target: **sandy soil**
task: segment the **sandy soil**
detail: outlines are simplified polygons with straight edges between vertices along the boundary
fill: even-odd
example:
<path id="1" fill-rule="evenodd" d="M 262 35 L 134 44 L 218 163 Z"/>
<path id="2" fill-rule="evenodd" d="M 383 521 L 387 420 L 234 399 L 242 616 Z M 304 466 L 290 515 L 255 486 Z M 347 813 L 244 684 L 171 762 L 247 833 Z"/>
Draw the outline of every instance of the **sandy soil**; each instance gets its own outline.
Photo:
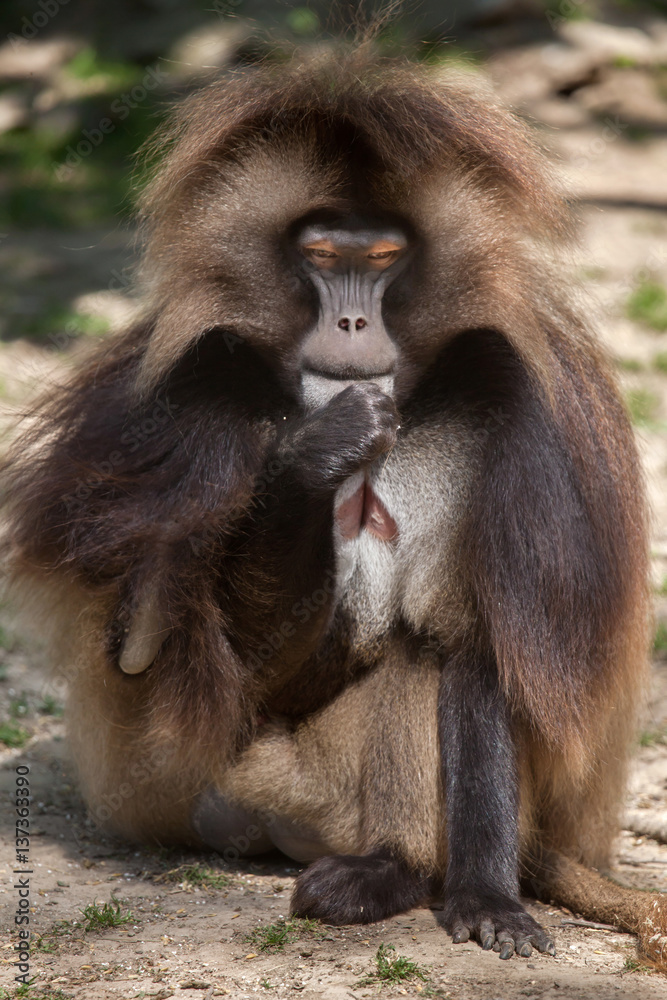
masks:
<path id="1" fill-rule="evenodd" d="M 64 702 L 64 692 L 43 679 L 37 652 L 19 638 L 3 655 L 0 688 L 3 720 L 17 699 L 25 698 L 26 712 L 18 721 L 32 735 L 24 748 L 0 750 L 0 926 L 5 934 L 1 949 L 0 982 L 13 997 L 16 891 L 13 885 L 14 814 L 10 806 L 18 766 L 29 765 L 32 794 L 30 920 L 35 936 L 29 969 L 36 982 L 27 996 L 83 1000 L 233 996 L 357 998 L 376 995 L 380 985 L 359 983 L 376 968 L 374 957 L 382 942 L 421 965 L 425 978 L 380 987 L 383 995 L 443 996 L 466 1000 L 507 1000 L 516 996 L 586 1000 L 667 998 L 667 979 L 640 966 L 632 936 L 577 924 L 571 913 L 530 903 L 531 912 L 554 932 L 558 956 L 503 961 L 472 944 L 453 946 L 439 923 L 439 910 L 421 909 L 379 925 L 363 928 L 300 927 L 282 948 L 262 950 L 252 932 L 286 918 L 295 868 L 277 856 L 235 868 L 222 866 L 219 859 L 180 852 L 138 850 L 108 839 L 88 821 L 67 756 L 63 719 L 42 710 Z M 624 309 L 629 292 L 646 272 L 667 284 L 667 197 L 666 193 L 667 139 L 662 123 L 640 144 L 628 137 L 626 128 L 602 134 L 604 115 L 620 115 L 624 124 L 640 113 L 623 105 L 624 89 L 587 87 L 563 97 L 554 93 L 563 80 L 544 84 L 544 67 L 554 62 L 543 46 L 528 46 L 492 59 L 488 68 L 503 93 L 522 111 L 537 118 L 575 196 L 581 198 L 582 248 L 579 269 L 609 349 L 627 364 L 621 375 L 625 389 L 652 392 L 656 409 L 647 425 L 637 429 L 654 509 L 654 578 L 659 585 L 667 576 L 667 376 L 651 367 L 655 354 L 667 350 L 667 336 L 628 320 Z M 652 696 L 628 794 L 628 825 L 667 837 L 667 746 L 660 741 L 667 725 L 667 662 L 655 662 Z M 3 407 L 6 422 L 26 386 L 38 384 L 63 363 L 53 351 L 16 343 L 0 351 L 0 373 L 7 389 Z M 667 845 L 626 829 L 618 840 L 618 872 L 631 883 L 667 891 Z M 64 248 L 86 245 L 81 235 L 34 235 L 24 243 L 19 275 L 16 254 L 3 247 L 14 291 L 27 278 L 62 274 Z M 128 239 L 122 235 L 107 241 L 92 240 L 93 275 L 123 268 L 128 252 Z M 117 927 L 86 931 L 83 909 L 116 899 L 129 921 Z M 212 869 L 218 877 L 218 887 L 194 884 L 185 877 L 191 865 Z M 103 278 L 82 281 L 78 271 L 72 293 L 108 285 Z M 667 597 L 657 597 L 658 615 L 667 619 Z M 12 619 L 4 609 L 4 623 L 11 633 Z"/>
<path id="2" fill-rule="evenodd" d="M 531 902 L 530 911 L 554 933 L 558 956 L 504 961 L 472 944 L 454 946 L 440 925 L 438 909 L 420 909 L 378 925 L 360 928 L 303 927 L 280 949 L 263 951 L 252 933 L 287 917 L 295 866 L 276 855 L 238 866 L 222 865 L 219 858 L 189 852 L 137 849 L 103 836 L 87 818 L 67 755 L 63 720 L 37 711 L 47 694 L 61 702 L 64 692 L 47 685 L 34 661 L 40 658 L 18 650 L 8 655 L 3 693 L 11 698 L 26 693 L 28 706 L 26 726 L 34 733 L 26 747 L 2 753 L 0 777 L 3 808 L 0 823 L 0 926 L 6 934 L 0 969 L 0 985 L 10 985 L 14 972 L 16 890 L 12 888 L 14 848 L 13 812 L 8 805 L 14 791 L 17 766 L 29 765 L 33 799 L 30 858 L 32 953 L 29 970 L 37 985 L 51 988 L 46 997 L 82 1000 L 183 997 L 250 996 L 351 998 L 376 996 L 379 986 L 357 984 L 376 968 L 375 955 L 382 942 L 419 964 L 426 978 L 381 987 L 383 996 L 426 995 L 471 1000 L 506 1000 L 518 996 L 580 1000 L 667 998 L 667 978 L 640 967 L 633 937 L 616 931 L 578 926 L 575 914 Z M 618 841 L 618 872 L 630 883 L 667 891 L 667 845 L 624 831 Z M 655 745 L 640 749 L 635 762 L 629 808 L 649 819 L 667 808 L 667 746 Z M 119 900 L 121 915 L 133 914 L 130 921 L 113 929 L 85 930 L 83 910 L 95 901 L 99 906 Z M 667 722 L 667 665 L 656 666 L 651 711 L 652 725 Z M 213 888 L 188 881 L 187 866 L 214 873 L 224 885 Z"/>

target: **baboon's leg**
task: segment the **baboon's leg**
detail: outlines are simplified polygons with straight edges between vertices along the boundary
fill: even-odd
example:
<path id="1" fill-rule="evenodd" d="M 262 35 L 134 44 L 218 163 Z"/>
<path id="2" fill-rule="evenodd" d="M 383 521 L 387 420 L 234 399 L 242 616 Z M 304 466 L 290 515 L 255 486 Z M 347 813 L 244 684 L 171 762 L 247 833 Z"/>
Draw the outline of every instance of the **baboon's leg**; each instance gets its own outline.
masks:
<path id="1" fill-rule="evenodd" d="M 431 897 L 444 870 L 445 854 L 444 806 L 441 785 L 437 725 L 437 698 L 439 674 L 436 663 L 411 663 L 402 649 L 396 651 L 381 669 L 360 686 L 356 696 L 366 717 L 365 736 L 359 760 L 359 783 L 360 823 L 357 841 L 336 857 L 324 857 L 310 866 L 297 880 L 292 901 L 293 912 L 320 918 L 335 924 L 374 922 L 407 909 Z"/>

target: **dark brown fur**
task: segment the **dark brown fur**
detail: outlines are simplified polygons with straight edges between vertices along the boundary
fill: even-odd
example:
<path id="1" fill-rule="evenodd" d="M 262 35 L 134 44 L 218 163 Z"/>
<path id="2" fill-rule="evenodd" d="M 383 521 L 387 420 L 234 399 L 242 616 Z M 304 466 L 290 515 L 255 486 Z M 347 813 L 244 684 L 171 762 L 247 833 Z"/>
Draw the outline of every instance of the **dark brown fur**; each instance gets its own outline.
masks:
<path id="1" fill-rule="evenodd" d="M 524 130 L 486 95 L 450 78 L 430 79 L 404 66 L 376 66 L 358 53 L 336 62 L 240 73 L 186 100 L 159 142 L 166 158 L 142 202 L 146 228 L 145 313 L 131 330 L 105 344 L 69 383 L 42 404 L 7 466 L 9 531 L 7 546 L 12 576 L 53 604 L 55 634 L 70 641 L 62 662 L 74 662 L 70 726 L 91 808 L 126 836 L 192 840 L 191 803 L 206 786 L 223 787 L 230 760 L 251 740 L 259 713 L 284 712 L 297 718 L 330 704 L 333 715 L 350 699 L 349 682 L 380 665 L 395 646 L 394 634 L 351 633 L 344 618 L 330 627 L 331 601 L 309 614 L 275 655 L 257 666 L 262 638 L 293 618 L 294 595 L 310 595 L 323 581 L 297 575 L 318 538 L 268 538 L 256 525 L 257 499 L 271 492 L 264 466 L 283 421 L 299 419 L 291 391 L 297 341 L 312 319 L 312 307 L 296 288 L 281 249 L 289 225 L 310 210 L 327 206 L 345 212 L 368 203 L 409 220 L 422 247 L 411 300 L 392 303 L 392 329 L 404 357 L 399 378 L 405 419 L 395 456 L 424 425 L 423 456 L 438 452 L 427 441 L 445 418 L 453 450 L 460 449 L 459 517 L 447 561 L 455 566 L 445 583 L 433 568 L 428 609 L 407 607 L 408 629 L 436 644 L 442 663 L 492 662 L 512 717 L 520 761 L 525 844 L 557 850 L 575 861 L 598 867 L 607 865 L 623 787 L 624 767 L 646 670 L 646 521 L 640 473 L 632 433 L 606 362 L 562 287 L 552 260 L 567 239 L 567 217 Z M 437 744 L 436 723 L 417 737 L 397 722 L 377 732 L 379 762 L 388 754 L 393 766 L 363 769 L 363 795 L 379 787 L 365 821 L 383 830 L 383 845 L 396 841 L 412 864 L 408 830 L 421 809 L 431 830 L 413 855 L 439 871 L 444 833 L 437 768 L 427 795 L 410 795 L 410 760 L 424 761 L 419 741 Z M 116 665 L 121 643 L 149 593 L 162 610 L 163 643 L 151 668 L 138 676 L 123 676 Z M 351 731 L 346 712 L 330 739 Z M 439 400 L 443 417 L 429 413 L 430 400 Z M 368 831 L 354 849 L 380 838 Z M 282 568 L 293 548 L 294 567 Z"/>

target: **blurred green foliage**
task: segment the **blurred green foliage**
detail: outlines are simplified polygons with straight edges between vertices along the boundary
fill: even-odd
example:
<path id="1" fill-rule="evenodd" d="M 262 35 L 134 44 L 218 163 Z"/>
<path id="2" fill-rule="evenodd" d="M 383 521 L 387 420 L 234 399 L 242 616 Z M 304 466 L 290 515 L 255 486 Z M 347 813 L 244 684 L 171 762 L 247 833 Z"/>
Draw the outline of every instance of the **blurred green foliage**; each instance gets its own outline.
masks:
<path id="1" fill-rule="evenodd" d="M 656 656 L 665 656 L 667 653 L 667 623 L 663 621 L 658 623 L 654 639 L 653 649 Z"/>
<path id="2" fill-rule="evenodd" d="M 140 69 L 136 65 L 103 59 L 90 44 L 79 51 L 69 62 L 65 68 L 65 73 L 75 79 L 100 83 L 108 90 L 118 90 L 122 88 L 131 86 L 137 79 Z"/>
<path id="3" fill-rule="evenodd" d="M 0 228 L 77 228 L 95 225 L 110 225 L 131 213 L 136 175 L 133 169 L 135 152 L 154 129 L 159 119 L 157 92 L 141 84 L 147 70 L 141 65 L 103 59 L 89 46 L 80 50 L 62 69 L 62 82 L 57 83 L 63 94 L 58 108 L 63 114 L 42 114 L 28 127 L 17 127 L 0 136 L 0 170 L 6 195 L 0 204 Z"/>
<path id="4" fill-rule="evenodd" d="M 637 426 L 652 429 L 656 429 L 657 419 L 657 413 L 660 403 L 660 398 L 649 390 L 642 388 L 630 389 L 626 394 L 626 401 L 632 422 Z"/>
<path id="5" fill-rule="evenodd" d="M 21 727 L 11 722 L 0 723 L 0 744 L 4 744 L 7 748 L 21 748 L 27 743 L 30 737 L 30 733 Z"/>
<path id="6" fill-rule="evenodd" d="M 60 349 L 67 347 L 68 341 L 83 336 L 101 336 L 109 330 L 109 321 L 103 317 L 80 312 L 63 306 L 58 303 L 47 307 L 37 315 L 26 320 L 23 329 L 23 335 L 38 341 L 50 340 L 51 344 Z"/>
<path id="7" fill-rule="evenodd" d="M 616 366 L 621 370 L 631 373 L 637 373 L 644 370 L 644 366 L 640 360 L 632 358 L 621 358 L 619 357 L 615 359 Z"/>
<path id="8" fill-rule="evenodd" d="M 299 37 L 312 37 L 321 29 L 320 19 L 315 11 L 305 6 L 295 8 L 287 14 L 286 19 L 287 26 L 293 33 Z"/>
<path id="9" fill-rule="evenodd" d="M 662 332 L 667 330 L 667 288 L 656 280 L 644 280 L 634 289 L 627 301 L 627 313 L 630 318 L 638 321 L 658 331 Z"/>

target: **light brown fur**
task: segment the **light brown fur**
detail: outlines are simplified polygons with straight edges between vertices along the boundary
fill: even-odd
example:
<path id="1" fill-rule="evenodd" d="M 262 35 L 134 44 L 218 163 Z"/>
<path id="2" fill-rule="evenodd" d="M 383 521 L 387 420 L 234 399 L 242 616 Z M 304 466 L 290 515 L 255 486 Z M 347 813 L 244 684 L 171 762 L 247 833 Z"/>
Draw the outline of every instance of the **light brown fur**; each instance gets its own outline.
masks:
<path id="1" fill-rule="evenodd" d="M 147 723 L 135 688 L 129 701 L 125 692 L 140 679 L 117 676 L 110 688 L 107 670 L 94 668 L 95 635 L 89 631 L 90 651 L 85 673 L 75 678 L 69 701 L 70 740 L 91 812 L 102 825 L 132 839 L 201 843 L 190 819 L 200 792 L 212 786 L 234 804 L 269 821 L 277 819 L 316 833 L 330 854 L 365 854 L 386 841 L 415 868 L 442 877 L 446 863 L 446 834 L 437 742 L 435 737 L 439 668 L 435 660 L 412 664 L 396 655 L 371 675 L 350 685 L 337 699 L 294 729 L 280 721 L 268 722 L 231 768 L 220 769 L 218 760 L 201 749 L 146 742 Z M 667 971 L 667 900 L 659 894 L 623 888 L 603 878 L 596 869 L 610 868 L 609 843 L 616 828 L 618 795 L 624 775 L 626 733 L 617 734 L 604 749 L 604 757 L 584 780 L 571 784 L 564 759 L 523 750 L 520 827 L 525 891 L 562 905 L 587 918 L 608 923 L 638 935 L 641 954 Z M 545 834 L 544 815 L 551 819 Z M 539 780 L 546 772 L 554 781 Z"/>
<path id="2" fill-rule="evenodd" d="M 633 726 L 646 675 L 647 613 L 645 508 L 636 448 L 610 367 L 572 302 L 555 263 L 568 236 L 567 212 L 524 128 L 485 95 L 456 79 L 433 79 L 404 65 L 385 67 L 357 52 L 337 61 L 240 73 L 187 100 L 158 143 L 166 157 L 142 201 L 147 241 L 144 319 L 100 349 L 63 388 L 46 399 L 6 465 L 9 573 L 55 606 L 56 631 L 68 640 L 58 657 L 71 677 L 70 733 L 92 815 L 129 838 L 198 842 L 191 815 L 200 793 L 214 787 L 249 809 L 269 810 L 316 830 L 334 852 L 393 848 L 410 867 L 440 875 L 447 859 L 437 704 L 437 688 L 449 670 L 492 672 L 511 721 L 521 780 L 520 834 L 525 858 L 567 857 L 544 882 L 559 900 L 608 910 L 616 896 L 590 876 L 591 896 L 576 896 L 578 864 L 606 868 L 617 823 Z M 281 252 L 290 226 L 319 207 L 350 215 L 368 206 L 404 218 L 420 250 L 411 292 L 391 309 L 391 332 L 402 353 L 397 396 L 405 423 L 392 451 L 368 461 L 377 480 L 406 481 L 415 525 L 427 524 L 433 506 L 419 482 L 445 475 L 452 498 L 438 524 L 417 539 L 427 592 L 392 606 L 378 631 L 374 589 L 349 589 L 338 603 L 324 587 L 330 531 L 312 532 L 323 551 L 319 563 L 297 517 L 287 540 L 267 544 L 263 504 L 280 478 L 265 475 L 285 423 L 304 421 L 297 390 L 298 347 L 313 321 L 313 308 Z M 151 604 L 163 641 L 146 671 L 128 677 L 120 671 L 124 640 L 143 657 L 133 626 Z M 317 588 L 326 598 L 267 661 L 258 656 L 266 637 L 295 622 L 293 608 Z M 648 933 L 645 898 L 623 895 L 618 920 Z M 291 716 L 287 725 L 257 726 L 261 714 Z M 489 431 L 489 412 L 502 414 Z"/>

